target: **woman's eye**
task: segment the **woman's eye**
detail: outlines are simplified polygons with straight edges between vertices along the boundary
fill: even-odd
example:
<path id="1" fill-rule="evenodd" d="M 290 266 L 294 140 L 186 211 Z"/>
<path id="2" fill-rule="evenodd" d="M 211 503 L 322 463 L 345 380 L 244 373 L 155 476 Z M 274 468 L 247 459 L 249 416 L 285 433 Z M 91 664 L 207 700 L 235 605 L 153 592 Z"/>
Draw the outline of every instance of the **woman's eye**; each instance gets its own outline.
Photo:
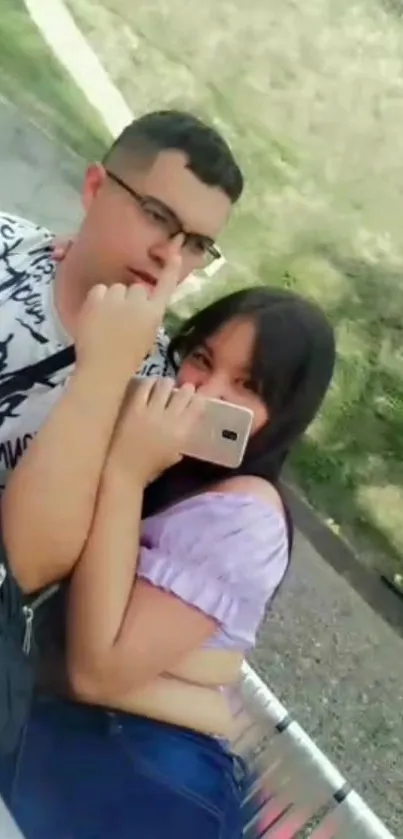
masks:
<path id="1" fill-rule="evenodd" d="M 242 385 L 243 388 L 255 394 L 258 394 L 259 390 L 256 384 L 253 380 L 249 379 L 250 380 L 243 380 Z"/>
<path id="2" fill-rule="evenodd" d="M 208 359 L 204 353 L 200 351 L 194 351 L 192 354 L 192 360 L 201 366 L 208 367 L 209 363 Z"/>

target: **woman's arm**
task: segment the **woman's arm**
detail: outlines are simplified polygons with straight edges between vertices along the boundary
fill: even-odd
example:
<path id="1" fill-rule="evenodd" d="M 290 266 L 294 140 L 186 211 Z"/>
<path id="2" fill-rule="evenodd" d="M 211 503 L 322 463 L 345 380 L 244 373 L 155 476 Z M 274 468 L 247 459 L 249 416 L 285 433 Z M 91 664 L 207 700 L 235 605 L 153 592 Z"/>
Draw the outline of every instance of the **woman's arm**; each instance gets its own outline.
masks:
<path id="1" fill-rule="evenodd" d="M 137 285 L 126 289 L 123 285 L 93 286 L 80 313 L 75 336 L 77 366 L 65 393 L 12 474 L 2 498 L 1 510 L 4 539 L 16 577 L 26 591 L 34 590 L 69 574 L 82 551 L 90 527 L 100 478 L 121 404 L 130 378 L 141 365 L 154 340 L 170 297 L 176 286 L 180 268 L 179 243 L 174 240 L 167 262 L 154 295 L 148 299 Z"/>
<path id="2" fill-rule="evenodd" d="M 74 372 L 64 394 L 12 473 L 2 497 L 1 508 L 4 539 L 16 577 L 25 591 L 33 591 L 68 574 L 82 550 L 92 519 L 100 477 L 127 382 L 118 376 L 106 382 L 91 371 L 83 368 Z"/>
<path id="3" fill-rule="evenodd" d="M 234 721 L 226 698 L 219 690 L 183 682 L 177 679 L 160 676 L 149 683 L 126 694 L 117 695 L 115 689 L 99 691 L 93 700 L 95 704 L 113 707 L 128 712 L 171 724 L 181 726 L 208 734 L 212 734 L 230 739 L 234 730 Z"/>
<path id="4" fill-rule="evenodd" d="M 201 401 L 188 386 L 173 393 L 173 382 L 144 380 L 127 403 L 117 428 L 101 483 L 93 525 L 83 553 L 70 585 L 67 640 L 67 666 L 73 690 L 95 702 L 97 693 L 113 686 L 117 695 L 125 694 L 145 684 L 170 669 L 198 647 L 216 631 L 216 621 L 174 595 L 157 589 L 144 580 L 135 581 L 140 545 L 140 526 L 144 487 L 158 474 L 180 458 L 178 454 L 191 430 L 200 418 Z"/>
<path id="5" fill-rule="evenodd" d="M 244 658 L 244 654 L 236 650 L 200 649 L 193 652 L 170 669 L 169 674 L 185 682 L 189 682 L 193 684 L 214 687 L 231 685 L 239 679 Z"/>
<path id="6" fill-rule="evenodd" d="M 214 620 L 170 593 L 156 588 L 144 580 L 134 582 L 137 568 L 143 491 L 132 477 L 113 460 L 113 448 L 102 480 L 94 522 L 85 550 L 71 581 L 69 598 L 67 659 L 69 676 L 74 691 L 89 701 L 95 702 L 113 687 L 114 695 L 120 697 L 139 688 L 178 665 L 194 650 L 198 649 L 216 630 L 217 625 Z"/>
<path id="7" fill-rule="evenodd" d="M 192 651 L 197 650 L 223 626 L 247 645 L 251 643 L 268 599 L 282 578 L 287 562 L 287 545 L 283 519 L 272 506 L 255 502 L 249 495 L 236 500 L 230 491 L 216 493 L 217 497 L 200 496 L 192 505 L 177 505 L 168 513 L 166 526 L 155 547 L 143 545 L 141 576 L 134 583 L 139 555 L 140 519 L 143 489 L 150 477 L 150 459 L 153 473 L 169 464 L 165 462 L 174 436 L 183 433 L 186 415 L 177 414 L 179 401 L 186 399 L 186 394 L 165 392 L 166 385 L 157 386 L 155 394 L 143 393 L 147 383 L 134 397 L 134 409 L 127 412 L 120 427 L 125 429 L 121 438 L 118 430 L 105 471 L 91 533 L 71 583 L 68 616 L 68 668 L 74 690 L 89 702 L 101 701 L 106 692 L 114 691 L 114 703 L 119 706 L 122 697 L 148 684 L 161 675 L 181 666 Z"/>

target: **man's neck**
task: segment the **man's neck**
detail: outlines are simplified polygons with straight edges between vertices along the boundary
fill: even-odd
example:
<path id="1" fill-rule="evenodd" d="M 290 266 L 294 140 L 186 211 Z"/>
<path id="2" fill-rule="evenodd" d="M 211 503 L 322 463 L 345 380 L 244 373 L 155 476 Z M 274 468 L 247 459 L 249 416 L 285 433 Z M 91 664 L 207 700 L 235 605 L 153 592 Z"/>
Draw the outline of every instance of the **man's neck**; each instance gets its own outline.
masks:
<path id="1" fill-rule="evenodd" d="M 80 310 L 83 304 L 83 286 L 80 282 L 79 260 L 77 258 L 76 245 L 72 244 L 65 258 L 57 265 L 54 284 L 54 301 L 56 312 L 60 320 L 62 326 L 68 335 L 74 337 L 77 318 Z"/>

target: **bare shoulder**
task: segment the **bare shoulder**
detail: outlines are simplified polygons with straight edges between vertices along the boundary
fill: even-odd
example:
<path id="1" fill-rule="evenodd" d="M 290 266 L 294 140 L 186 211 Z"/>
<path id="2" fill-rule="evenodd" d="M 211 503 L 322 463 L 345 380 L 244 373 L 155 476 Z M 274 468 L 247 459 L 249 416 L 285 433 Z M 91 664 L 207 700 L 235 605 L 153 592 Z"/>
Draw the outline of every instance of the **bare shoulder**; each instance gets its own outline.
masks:
<path id="1" fill-rule="evenodd" d="M 254 496 L 272 506 L 284 515 L 284 506 L 281 498 L 275 487 L 267 481 L 259 477 L 244 475 L 238 475 L 223 481 L 216 485 L 215 489 L 221 492 L 232 494 L 241 494 Z"/>

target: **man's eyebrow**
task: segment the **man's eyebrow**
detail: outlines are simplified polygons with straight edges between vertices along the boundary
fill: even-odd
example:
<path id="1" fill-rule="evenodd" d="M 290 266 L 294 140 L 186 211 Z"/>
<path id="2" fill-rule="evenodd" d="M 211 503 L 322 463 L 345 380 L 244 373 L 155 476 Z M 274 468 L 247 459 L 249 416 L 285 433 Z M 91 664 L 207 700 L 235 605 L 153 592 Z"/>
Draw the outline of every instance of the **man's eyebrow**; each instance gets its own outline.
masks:
<path id="1" fill-rule="evenodd" d="M 180 219 L 174 210 L 160 198 L 150 194 L 144 194 L 144 199 L 155 202 L 158 205 L 171 216 L 180 223 Z"/>
<path id="2" fill-rule="evenodd" d="M 155 202 L 163 210 L 182 227 L 183 227 L 181 220 L 175 211 L 161 199 L 155 196 L 147 194 L 144 197 Z M 187 235 L 202 241 L 211 246 L 216 246 L 215 239 L 209 235 L 194 231 L 188 230 L 187 228 L 182 231 Z"/>

